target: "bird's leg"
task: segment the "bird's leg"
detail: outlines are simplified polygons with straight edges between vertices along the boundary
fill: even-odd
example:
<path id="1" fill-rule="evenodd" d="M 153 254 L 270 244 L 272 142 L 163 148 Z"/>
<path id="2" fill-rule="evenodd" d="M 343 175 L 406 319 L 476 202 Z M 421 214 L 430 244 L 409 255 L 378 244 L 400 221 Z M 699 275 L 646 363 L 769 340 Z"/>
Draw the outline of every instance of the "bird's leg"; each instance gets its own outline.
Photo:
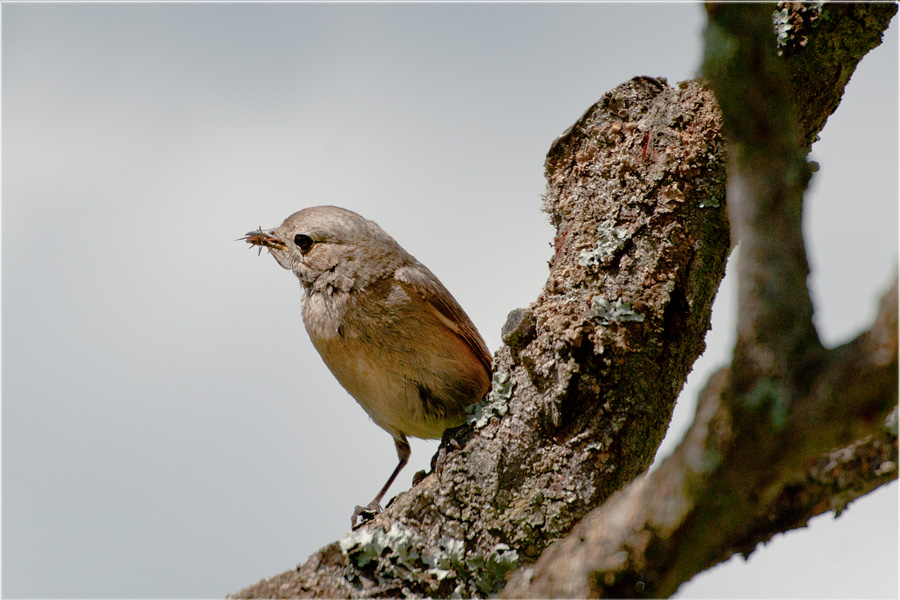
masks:
<path id="1" fill-rule="evenodd" d="M 351 520 L 351 528 L 354 530 L 366 522 L 374 518 L 374 516 L 382 511 L 380 503 L 399 473 L 405 466 L 408 462 L 411 453 L 411 449 L 406 437 L 400 434 L 400 437 L 394 437 L 399 462 L 385 484 L 375 497 L 374 500 L 364 507 L 357 505 L 354 510 Z M 361 518 L 360 524 L 356 523 L 358 517 Z"/>

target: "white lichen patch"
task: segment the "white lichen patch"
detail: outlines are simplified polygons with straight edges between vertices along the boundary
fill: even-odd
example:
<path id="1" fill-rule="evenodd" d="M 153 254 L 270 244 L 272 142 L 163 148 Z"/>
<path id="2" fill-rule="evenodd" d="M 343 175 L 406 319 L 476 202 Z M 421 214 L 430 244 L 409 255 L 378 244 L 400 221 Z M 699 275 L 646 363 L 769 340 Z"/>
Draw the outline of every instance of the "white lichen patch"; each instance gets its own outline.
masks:
<path id="1" fill-rule="evenodd" d="M 363 529 L 348 533 L 340 542 L 341 551 L 360 568 L 370 569 L 379 581 L 402 579 L 423 584 L 433 593 L 443 588 L 445 594 L 450 588 L 443 587 L 446 580 L 452 588 L 451 597 L 461 598 L 484 597 L 496 593 L 505 582 L 506 575 L 517 567 L 518 554 L 507 545 L 499 542 L 488 553 L 466 553 L 465 542 L 445 536 L 440 539 L 436 549 L 429 550 L 424 547 L 424 540 L 410 528 L 396 521 L 387 532 L 381 529 Z"/>

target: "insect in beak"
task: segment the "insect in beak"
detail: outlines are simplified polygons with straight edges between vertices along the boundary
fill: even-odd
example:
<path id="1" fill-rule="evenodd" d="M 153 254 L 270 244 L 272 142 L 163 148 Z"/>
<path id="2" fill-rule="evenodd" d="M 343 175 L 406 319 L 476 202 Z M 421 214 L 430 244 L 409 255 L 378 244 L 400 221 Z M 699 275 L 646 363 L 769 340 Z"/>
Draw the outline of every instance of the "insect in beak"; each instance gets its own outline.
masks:
<path id="1" fill-rule="evenodd" d="M 258 229 L 247 233 L 244 237 L 238 239 L 237 241 L 246 241 L 252 246 L 258 246 L 260 255 L 262 249 L 266 248 L 270 249 L 274 248 L 283 249 L 286 247 L 285 243 L 267 231 L 262 230 L 260 226 Z"/>

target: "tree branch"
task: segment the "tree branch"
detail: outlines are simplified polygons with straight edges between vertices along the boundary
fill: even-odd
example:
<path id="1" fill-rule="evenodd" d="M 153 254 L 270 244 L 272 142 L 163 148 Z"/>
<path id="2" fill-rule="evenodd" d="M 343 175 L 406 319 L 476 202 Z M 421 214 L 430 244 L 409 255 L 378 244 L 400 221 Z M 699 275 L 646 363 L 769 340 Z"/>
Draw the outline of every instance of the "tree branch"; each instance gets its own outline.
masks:
<path id="1" fill-rule="evenodd" d="M 813 325 L 813 308 L 806 285 L 809 270 L 802 235 L 802 198 L 811 174 L 798 135 L 791 87 L 783 62 L 776 56 L 770 5 L 717 4 L 708 6 L 710 21 L 706 34 L 706 58 L 703 71 L 717 97 L 723 113 L 725 137 L 729 140 L 732 161 L 729 211 L 735 238 L 741 241 L 741 257 L 738 274 L 739 304 L 733 383 L 742 393 L 762 380 L 768 381 L 775 401 L 786 405 L 794 392 L 793 374 L 821 360 L 822 348 Z"/>
<path id="2" fill-rule="evenodd" d="M 502 594 L 506 597 L 668 596 L 694 575 L 739 552 L 746 554 L 776 533 L 804 525 L 811 517 L 830 509 L 840 511 L 847 502 L 897 477 L 896 409 L 897 397 L 897 283 L 882 302 L 881 314 L 870 331 L 845 346 L 826 353 L 815 334 L 806 279 L 808 272 L 801 231 L 801 199 L 808 179 L 803 142 L 794 117 L 792 87 L 771 43 L 770 19 L 766 5 L 720 5 L 711 5 L 705 71 L 720 101 L 732 153 L 732 176 L 739 180 L 738 193 L 728 195 L 734 234 L 741 242 L 738 340 L 732 365 L 713 376 L 701 398 L 693 426 L 675 453 L 650 475 L 636 481 L 582 521 L 564 540 L 550 547 L 533 567 L 516 574 Z M 834 79 L 838 99 L 848 78 Z"/>
<path id="3" fill-rule="evenodd" d="M 831 510 L 839 513 L 850 501 L 897 478 L 897 283 L 884 297 L 878 320 L 867 333 L 831 353 L 832 363 L 824 378 L 798 406 L 817 405 L 816 418 L 806 422 L 801 414 L 793 414 L 779 438 L 786 442 L 781 452 L 772 452 L 769 441 L 745 435 L 737 422 L 746 415 L 736 415 L 726 399 L 730 374 L 725 368 L 713 375 L 701 395 L 693 425 L 678 448 L 653 472 L 635 481 L 579 523 L 565 539 L 551 546 L 532 567 L 516 574 L 504 590 L 502 597 L 665 597 L 674 593 L 681 583 L 739 552 L 746 556 L 777 533 L 804 526 L 810 518 Z M 821 452 L 821 447 L 840 442 L 837 450 Z"/>
<path id="4" fill-rule="evenodd" d="M 831 2 L 824 4 L 779 1 L 775 15 L 778 52 L 782 57 L 790 79 L 795 99 L 800 138 L 806 147 L 811 146 L 824 126 L 826 121 L 839 105 L 844 90 L 862 57 L 881 43 L 883 34 L 897 10 L 896 3 L 845 3 Z"/>

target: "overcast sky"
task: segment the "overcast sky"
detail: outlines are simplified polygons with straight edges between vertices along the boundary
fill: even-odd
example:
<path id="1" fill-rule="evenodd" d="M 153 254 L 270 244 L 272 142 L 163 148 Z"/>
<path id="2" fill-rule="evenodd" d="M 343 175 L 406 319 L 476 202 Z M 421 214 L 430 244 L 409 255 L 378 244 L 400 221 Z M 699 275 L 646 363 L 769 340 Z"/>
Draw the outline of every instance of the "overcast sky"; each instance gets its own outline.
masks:
<path id="1" fill-rule="evenodd" d="M 273 227 L 301 207 L 335 203 L 375 220 L 443 280 L 478 326 L 493 352 L 507 312 L 534 301 L 546 277 L 553 231 L 540 210 L 543 159 L 551 142 L 607 90 L 636 75 L 665 76 L 671 83 L 696 76 L 700 59 L 704 9 L 695 4 L 461 5 L 182 4 L 2 5 L 2 592 L 5 597 L 218 597 L 287 569 L 346 532 L 352 507 L 370 500 L 397 462 L 393 443 L 338 385 L 311 346 L 300 320 L 300 289 L 294 276 L 234 240 L 256 226 Z M 817 325 L 827 345 L 842 344 L 869 326 L 880 294 L 897 269 L 897 27 L 891 26 L 884 45 L 864 59 L 813 152 L 823 167 L 814 179 L 805 214 Z M 841 518 L 818 517 L 810 528 L 778 537 L 745 561 L 737 558 L 681 587 L 681 597 L 897 597 L 897 486 L 896 482 L 851 505 Z M 695 367 L 660 455 L 670 452 L 692 417 L 696 391 L 714 368 L 727 362 L 733 342 L 734 282 L 728 277 L 719 296 L 707 353 Z M 413 459 L 390 492 L 407 490 L 414 471 L 426 468 L 438 444 L 413 440 Z"/>

